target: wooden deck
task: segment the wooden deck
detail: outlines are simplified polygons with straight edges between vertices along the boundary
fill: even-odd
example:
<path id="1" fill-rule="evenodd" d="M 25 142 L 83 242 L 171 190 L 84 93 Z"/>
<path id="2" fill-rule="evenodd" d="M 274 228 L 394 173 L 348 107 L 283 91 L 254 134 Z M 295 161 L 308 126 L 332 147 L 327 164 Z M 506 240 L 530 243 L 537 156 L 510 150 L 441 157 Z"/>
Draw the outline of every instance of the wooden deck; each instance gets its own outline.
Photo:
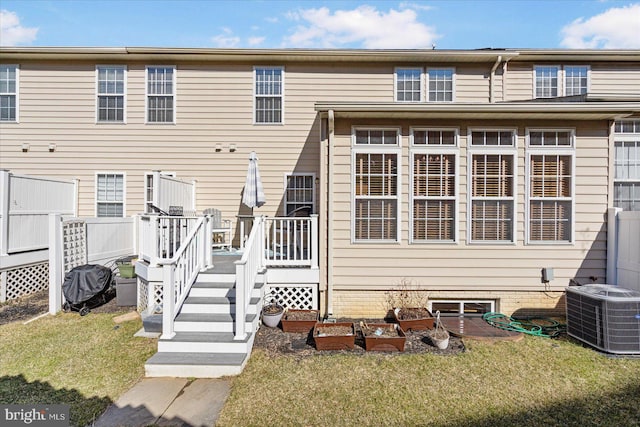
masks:
<path id="1" fill-rule="evenodd" d="M 503 330 L 492 326 L 480 317 L 441 317 L 441 321 L 445 327 L 452 335 L 463 338 L 492 341 L 497 340 L 516 341 L 521 340 L 525 334 Z"/>

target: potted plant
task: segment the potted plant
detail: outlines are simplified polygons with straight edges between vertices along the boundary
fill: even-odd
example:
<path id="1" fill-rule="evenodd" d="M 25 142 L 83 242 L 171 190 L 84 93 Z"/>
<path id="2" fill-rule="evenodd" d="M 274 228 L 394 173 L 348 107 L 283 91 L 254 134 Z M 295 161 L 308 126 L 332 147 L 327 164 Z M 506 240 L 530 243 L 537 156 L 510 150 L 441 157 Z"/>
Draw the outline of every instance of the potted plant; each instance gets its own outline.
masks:
<path id="1" fill-rule="evenodd" d="M 353 323 L 343 322 L 338 322 L 334 323 L 316 323 L 313 330 L 313 336 L 317 351 L 318 350 L 334 350 L 353 349 L 355 344 L 355 329 Z"/>
<path id="2" fill-rule="evenodd" d="M 269 295 L 265 297 L 270 297 L 267 303 L 263 305 L 262 312 L 262 323 L 269 327 L 277 327 L 281 320 L 283 316 L 284 312 L 284 307 L 278 303 L 274 295 Z"/>
<path id="3" fill-rule="evenodd" d="M 450 335 L 440 320 L 440 314 L 439 310 L 436 314 L 436 325 L 432 332 L 431 330 L 429 335 L 431 340 L 436 347 L 440 349 L 445 349 L 448 347 Z"/>
<path id="4" fill-rule="evenodd" d="M 364 338 L 366 351 L 398 351 L 403 352 L 406 340 L 406 336 L 403 330 L 398 324 L 384 323 L 376 323 L 368 324 L 365 322 L 360 322 L 361 331 Z"/>
<path id="5" fill-rule="evenodd" d="M 282 319 L 282 328 L 284 332 L 309 333 L 318 321 L 319 315 L 319 310 L 297 309 L 287 309 Z"/>
<path id="6" fill-rule="evenodd" d="M 407 279 L 402 279 L 397 287 L 387 293 L 387 302 L 388 306 L 392 311 L 395 321 L 399 324 L 403 331 L 432 329 L 434 326 L 434 317 L 427 308 L 428 298 L 427 292 L 418 285 Z"/>

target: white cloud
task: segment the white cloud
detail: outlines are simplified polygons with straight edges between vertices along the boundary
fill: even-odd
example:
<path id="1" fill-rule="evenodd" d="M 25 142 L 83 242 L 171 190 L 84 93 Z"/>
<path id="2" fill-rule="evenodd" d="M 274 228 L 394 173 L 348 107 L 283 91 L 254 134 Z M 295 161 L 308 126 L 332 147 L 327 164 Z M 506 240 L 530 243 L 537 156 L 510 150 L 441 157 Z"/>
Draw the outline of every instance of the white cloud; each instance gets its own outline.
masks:
<path id="1" fill-rule="evenodd" d="M 400 9 L 410 9 L 417 10 L 428 11 L 433 9 L 433 7 L 428 5 L 414 3 L 408 2 L 402 2 L 398 5 Z"/>
<path id="2" fill-rule="evenodd" d="M 257 46 L 263 43 L 266 38 L 264 37 L 260 37 L 256 36 L 254 37 L 250 37 L 248 40 L 248 44 L 253 47 Z"/>
<path id="3" fill-rule="evenodd" d="M 215 36 L 211 39 L 215 47 L 222 48 L 234 48 L 239 46 L 240 42 L 240 38 L 234 35 L 232 30 L 228 28 L 222 28 L 222 33 Z"/>
<path id="4" fill-rule="evenodd" d="M 33 42 L 36 38 L 38 28 L 27 28 L 20 25 L 20 20 L 16 13 L 6 10 L 0 10 L 0 45 L 7 46 L 14 46 Z"/>
<path id="5" fill-rule="evenodd" d="M 561 45 L 568 48 L 586 49 L 617 48 L 621 49 L 640 48 L 640 2 L 619 8 L 612 8 L 600 14 L 587 19 L 580 17 L 564 27 L 561 32 L 563 37 Z"/>
<path id="6" fill-rule="evenodd" d="M 285 38 L 284 44 L 290 47 L 343 47 L 347 46 L 362 47 L 369 49 L 418 48 L 429 48 L 439 36 L 435 33 L 435 29 L 417 21 L 417 13 L 411 9 L 406 9 L 399 11 L 391 9 L 387 12 L 379 11 L 373 6 L 363 5 L 351 10 L 337 10 L 333 13 L 326 7 L 314 9 L 302 9 L 287 14 L 288 19 L 299 22 L 291 35 Z"/>

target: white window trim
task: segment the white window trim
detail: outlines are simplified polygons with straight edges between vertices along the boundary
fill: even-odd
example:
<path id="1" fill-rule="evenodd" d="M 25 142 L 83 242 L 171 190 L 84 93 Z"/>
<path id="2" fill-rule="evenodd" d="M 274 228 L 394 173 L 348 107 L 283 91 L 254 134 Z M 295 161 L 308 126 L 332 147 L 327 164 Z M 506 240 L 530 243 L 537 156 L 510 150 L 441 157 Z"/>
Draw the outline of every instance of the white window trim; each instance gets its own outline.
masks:
<path id="1" fill-rule="evenodd" d="M 16 101 L 16 107 L 15 120 L 7 121 L 0 121 L 0 123 L 4 124 L 19 123 L 20 121 L 19 112 L 20 114 L 20 92 L 19 94 L 20 86 L 20 68 L 19 64 L 1 64 L 2 66 L 11 67 L 15 67 L 16 82 L 15 83 L 16 88 L 15 93 L 11 92 L 2 93 L 2 95 L 15 95 Z"/>
<path id="2" fill-rule="evenodd" d="M 450 316 L 459 316 L 464 314 L 464 304 L 490 304 L 490 312 L 495 312 L 496 302 L 495 300 L 469 300 L 465 299 L 461 300 L 457 299 L 435 299 L 428 301 L 427 306 L 428 310 L 433 313 L 433 303 L 437 303 L 458 304 L 458 314 L 451 314 L 447 313 L 441 315 L 445 317 Z"/>
<path id="3" fill-rule="evenodd" d="M 468 245 L 511 245 L 513 246 L 517 244 L 517 231 L 518 213 L 517 208 L 518 190 L 518 159 L 517 144 L 518 136 L 517 129 L 513 128 L 468 128 L 467 137 L 467 225 L 466 239 Z M 512 227 L 512 241 L 472 240 L 472 202 L 474 198 L 472 195 L 472 155 L 492 154 L 511 155 L 513 158 L 513 195 L 511 199 L 513 208 Z M 485 146 L 472 146 L 472 132 L 511 132 L 513 136 L 513 142 L 512 146 Z M 510 200 L 505 198 L 504 200 Z"/>
<path id="4" fill-rule="evenodd" d="M 640 179 L 625 178 L 616 178 L 615 175 L 616 162 L 615 151 L 615 144 L 619 142 L 623 143 L 627 142 L 631 142 L 635 143 L 640 141 L 640 120 L 634 119 L 629 119 L 625 120 L 616 120 L 616 123 L 621 122 L 636 122 L 636 132 L 614 132 L 613 135 L 614 143 L 612 149 L 613 150 L 612 157 L 612 168 L 611 179 L 613 183 L 613 190 L 614 192 L 610 198 L 611 202 L 611 206 L 614 206 L 615 201 L 615 187 L 617 183 L 625 183 L 638 184 L 640 187 Z"/>
<path id="5" fill-rule="evenodd" d="M 144 175 L 143 187 L 144 195 L 144 199 L 143 212 L 148 213 L 147 210 L 147 205 L 152 202 L 152 200 L 148 200 L 148 196 L 147 191 L 148 190 L 147 183 L 147 179 L 149 176 L 153 176 L 154 172 L 145 172 Z M 177 173 L 173 172 L 161 171 L 160 174 L 166 176 L 172 177 L 175 178 Z"/>
<path id="6" fill-rule="evenodd" d="M 563 66 L 562 71 L 562 84 L 563 88 L 562 93 L 564 96 L 568 96 L 566 93 L 566 67 L 585 68 L 587 69 L 587 93 L 591 92 L 590 91 L 591 85 L 591 66 L 584 64 L 569 64 Z M 571 96 L 577 96 L 576 94 Z"/>
<path id="7" fill-rule="evenodd" d="M 394 102 L 407 103 L 413 103 L 424 102 L 425 98 L 425 73 L 423 67 L 394 67 Z M 419 101 L 410 101 L 404 100 L 402 101 L 398 100 L 398 74 L 397 74 L 399 70 L 416 70 L 420 71 L 420 80 Z"/>
<path id="8" fill-rule="evenodd" d="M 252 78 L 253 86 L 252 94 L 253 96 L 253 125 L 262 126 L 281 126 L 285 125 L 285 67 L 282 65 L 263 65 L 259 66 L 254 66 L 252 72 L 253 80 Z M 281 69 L 281 92 L 280 96 L 281 100 L 281 122 L 258 122 L 257 119 L 256 109 L 257 105 L 256 100 L 258 96 L 256 92 L 256 87 L 257 77 L 256 73 L 258 69 Z"/>
<path id="9" fill-rule="evenodd" d="M 399 127 L 387 127 L 359 125 L 351 128 L 351 156 L 350 175 L 351 197 L 351 212 L 350 231 L 352 244 L 399 244 L 401 241 L 401 236 L 402 232 L 401 227 L 402 223 L 401 219 L 402 193 L 402 129 Z M 393 240 L 389 239 L 375 240 L 360 240 L 356 239 L 355 234 L 356 193 L 355 176 L 356 154 L 359 153 L 384 154 L 389 153 L 393 153 L 397 155 L 397 204 L 396 213 L 397 211 L 396 238 Z M 356 130 L 378 131 L 376 130 L 389 131 L 396 131 L 397 144 L 393 145 L 366 145 L 356 144 Z M 391 197 L 385 196 L 390 199 Z"/>
<path id="10" fill-rule="evenodd" d="M 127 179 L 126 172 L 122 171 L 96 171 L 94 177 L 94 216 L 98 218 L 98 203 L 102 201 L 98 201 L 98 175 L 123 175 L 123 199 L 121 203 L 123 208 L 123 218 L 127 216 L 126 204 L 127 194 Z M 117 202 L 108 202 L 111 203 L 119 203 Z"/>
<path id="11" fill-rule="evenodd" d="M 533 87 L 532 99 L 547 99 L 556 98 L 564 94 L 564 74 L 561 69 L 563 69 L 561 65 L 553 64 L 545 65 L 539 64 L 534 66 L 532 76 L 533 80 L 532 89 Z M 557 77 L 558 81 L 557 94 L 556 96 L 546 97 L 536 97 L 537 89 L 537 68 L 557 68 Z"/>
<path id="12" fill-rule="evenodd" d="M 459 178 L 460 160 L 459 137 L 459 128 L 455 128 L 439 127 L 435 128 L 429 127 L 411 127 L 410 132 L 409 169 L 409 244 L 434 244 L 438 245 L 447 244 L 459 244 L 459 220 L 460 216 L 459 209 Z M 454 237 L 452 241 L 444 240 L 414 240 L 414 176 L 413 159 L 415 154 L 430 154 L 437 154 L 454 155 L 455 159 L 455 179 L 454 202 Z M 414 145 L 414 131 L 455 131 L 454 145 Z"/>
<path id="13" fill-rule="evenodd" d="M 176 65 L 163 65 L 160 64 L 156 65 L 149 65 L 145 66 L 145 98 L 144 121 L 145 125 L 175 125 L 177 122 L 177 75 L 178 71 Z M 149 102 L 148 104 L 149 97 L 154 95 L 149 94 L 148 89 L 148 72 L 149 68 L 173 68 L 172 79 L 172 86 L 173 108 L 173 120 L 170 122 L 150 122 L 148 119 L 149 116 L 148 111 Z"/>
<path id="14" fill-rule="evenodd" d="M 283 177 L 284 201 L 284 213 L 286 216 L 286 210 L 288 202 L 287 193 L 287 178 L 297 176 L 311 176 L 312 180 L 312 191 L 311 214 L 316 213 L 316 174 L 314 173 L 295 172 L 293 173 L 285 173 Z"/>
<path id="15" fill-rule="evenodd" d="M 576 201 L 575 192 L 576 178 L 575 163 L 576 155 L 575 144 L 576 142 L 575 129 L 567 128 L 526 128 L 525 190 L 525 210 L 524 215 L 525 231 L 525 244 L 530 245 L 539 245 L 570 246 L 575 245 L 575 233 Z M 569 242 L 563 241 L 539 241 L 530 239 L 530 206 L 531 196 L 530 192 L 531 188 L 530 179 L 531 168 L 530 164 L 532 155 L 546 155 L 567 156 L 571 156 L 571 173 L 572 177 L 571 184 L 571 233 Z M 529 135 L 531 131 L 536 132 L 558 132 L 567 131 L 571 133 L 571 146 L 531 146 L 529 142 Z"/>
<path id="16" fill-rule="evenodd" d="M 95 85 L 96 89 L 95 104 L 95 114 L 96 124 L 127 124 L 127 77 L 128 69 L 126 65 L 97 64 L 95 68 Z M 123 117 L 123 121 L 112 120 L 114 121 L 104 120 L 99 120 L 99 97 L 102 95 L 99 91 L 99 68 L 119 68 L 123 69 Z M 116 94 L 104 94 L 106 96 L 112 96 Z"/>
<path id="17" fill-rule="evenodd" d="M 425 102 L 432 103 L 452 103 L 456 102 L 456 87 L 457 75 L 455 67 L 427 67 L 425 74 Z M 429 72 L 433 70 L 433 71 L 442 70 L 450 70 L 452 73 L 452 101 L 429 101 L 429 83 L 430 81 Z"/>

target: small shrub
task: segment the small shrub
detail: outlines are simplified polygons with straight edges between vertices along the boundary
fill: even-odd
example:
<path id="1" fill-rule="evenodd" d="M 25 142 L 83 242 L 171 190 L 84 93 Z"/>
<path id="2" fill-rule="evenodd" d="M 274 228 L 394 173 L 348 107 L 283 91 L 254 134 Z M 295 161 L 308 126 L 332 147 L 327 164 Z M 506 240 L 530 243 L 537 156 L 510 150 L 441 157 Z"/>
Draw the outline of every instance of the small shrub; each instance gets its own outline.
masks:
<path id="1" fill-rule="evenodd" d="M 411 308 L 422 307 L 426 308 L 429 298 L 428 292 L 419 284 L 410 279 L 403 278 L 389 291 L 385 292 L 387 309 L 392 310 L 395 308 Z"/>

